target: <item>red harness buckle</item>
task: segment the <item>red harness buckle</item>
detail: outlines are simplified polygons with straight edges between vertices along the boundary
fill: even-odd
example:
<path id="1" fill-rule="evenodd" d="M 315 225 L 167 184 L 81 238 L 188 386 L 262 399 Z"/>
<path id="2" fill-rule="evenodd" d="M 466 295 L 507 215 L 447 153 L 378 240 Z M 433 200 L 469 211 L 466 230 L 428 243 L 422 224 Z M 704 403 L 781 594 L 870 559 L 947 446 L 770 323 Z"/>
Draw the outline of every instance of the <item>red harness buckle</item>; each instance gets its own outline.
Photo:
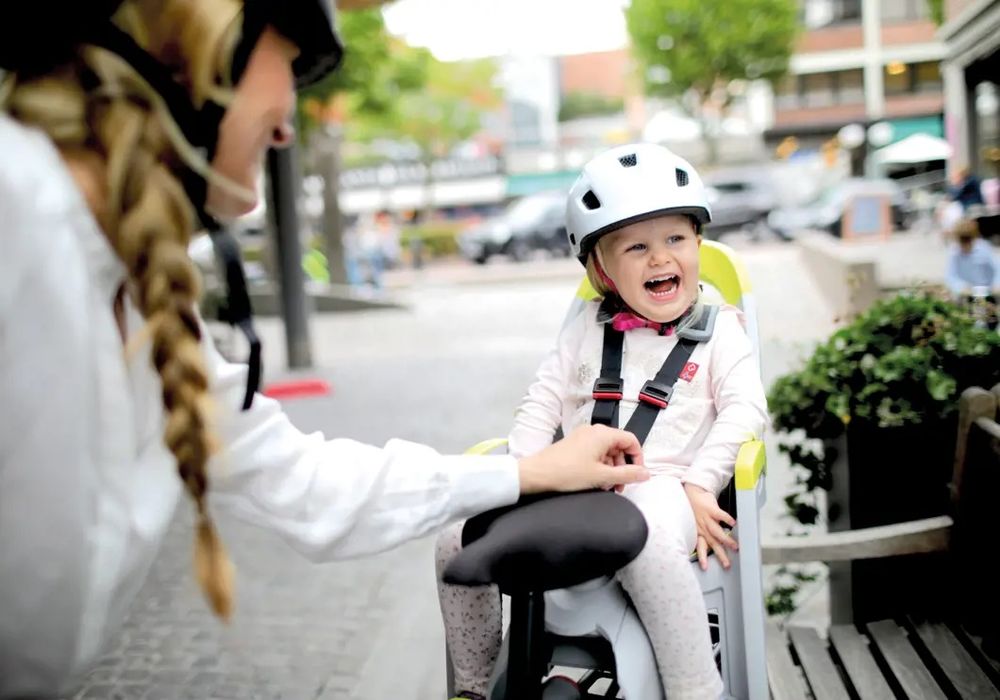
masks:
<path id="1" fill-rule="evenodd" d="M 639 393 L 639 400 L 662 409 L 666 408 L 669 402 L 673 392 L 673 387 L 650 380 L 645 382 Z"/>
<path id="2" fill-rule="evenodd" d="M 592 396 L 596 400 L 606 400 L 621 401 L 623 397 L 623 380 L 620 378 L 599 377 L 594 383 Z"/>

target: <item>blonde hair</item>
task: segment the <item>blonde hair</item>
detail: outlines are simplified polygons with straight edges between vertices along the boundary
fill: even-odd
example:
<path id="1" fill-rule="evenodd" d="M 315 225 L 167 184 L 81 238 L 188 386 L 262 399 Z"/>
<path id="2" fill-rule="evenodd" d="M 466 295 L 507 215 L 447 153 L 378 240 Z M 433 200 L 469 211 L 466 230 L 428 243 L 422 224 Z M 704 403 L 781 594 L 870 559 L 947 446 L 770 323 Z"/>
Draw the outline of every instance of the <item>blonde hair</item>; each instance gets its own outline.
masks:
<path id="1" fill-rule="evenodd" d="M 604 277 L 598 270 L 596 247 L 588 255 L 585 265 L 586 275 L 590 284 L 600 297 L 603 298 L 614 291 L 607 283 Z"/>
<path id="2" fill-rule="evenodd" d="M 966 239 L 973 240 L 979 237 L 980 233 L 978 223 L 975 219 L 963 218 L 957 222 L 953 229 L 953 235 L 956 240 Z"/>
<path id="3" fill-rule="evenodd" d="M 161 99 L 131 67 L 113 53 L 91 46 L 82 46 L 71 63 L 42 76 L 19 82 L 13 75 L 0 93 L 3 108 L 15 119 L 44 130 L 63 153 L 88 156 L 98 164 L 102 199 L 93 212 L 113 248 L 127 268 L 128 288 L 147 323 L 143 334 L 151 340 L 151 357 L 162 384 L 162 399 L 166 416 L 164 442 L 176 459 L 179 475 L 196 508 L 195 571 L 200 586 L 215 613 L 225 620 L 232 614 L 233 570 L 207 508 L 207 461 L 214 450 L 207 374 L 201 344 L 201 329 L 196 309 L 200 293 L 199 277 L 186 251 L 196 223 L 195 211 L 176 175 L 183 167 L 208 170 L 204 157 L 185 141 Z M 125 0 L 114 21 L 185 83 L 197 105 L 210 98 L 219 101 L 227 98 L 229 60 L 242 7 L 236 0 Z"/>

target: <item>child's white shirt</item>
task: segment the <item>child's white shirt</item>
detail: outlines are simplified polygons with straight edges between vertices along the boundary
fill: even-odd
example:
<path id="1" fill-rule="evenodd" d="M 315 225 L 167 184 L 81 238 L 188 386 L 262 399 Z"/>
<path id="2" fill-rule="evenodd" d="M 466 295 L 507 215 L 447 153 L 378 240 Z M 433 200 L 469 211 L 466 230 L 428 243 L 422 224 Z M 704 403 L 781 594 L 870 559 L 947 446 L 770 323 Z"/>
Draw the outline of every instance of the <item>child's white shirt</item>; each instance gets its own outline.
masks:
<path id="1" fill-rule="evenodd" d="M 718 495 L 732 477 L 737 454 L 743 442 L 762 436 L 768 421 L 765 393 L 740 309 L 726 304 L 720 308 L 710 340 L 697 344 L 688 362 L 696 366 L 691 379 L 677 378 L 669 406 L 660 412 L 643 446 L 645 465 L 654 474 L 667 474 L 701 487 Z M 594 407 L 593 386 L 601 371 L 604 325 L 597 320 L 599 301 L 590 302 L 563 330 L 556 345 L 542 363 L 515 415 L 515 424 L 509 436 L 509 451 L 516 457 L 533 454 L 552 442 L 557 426 L 566 434 L 581 425 L 589 425 Z M 653 329 L 644 328 L 625 331 L 622 366 L 624 396 L 619 409 L 619 427 L 624 427 L 638 404 L 638 393 L 644 383 L 655 376 L 678 341 L 676 335 L 661 336 Z"/>

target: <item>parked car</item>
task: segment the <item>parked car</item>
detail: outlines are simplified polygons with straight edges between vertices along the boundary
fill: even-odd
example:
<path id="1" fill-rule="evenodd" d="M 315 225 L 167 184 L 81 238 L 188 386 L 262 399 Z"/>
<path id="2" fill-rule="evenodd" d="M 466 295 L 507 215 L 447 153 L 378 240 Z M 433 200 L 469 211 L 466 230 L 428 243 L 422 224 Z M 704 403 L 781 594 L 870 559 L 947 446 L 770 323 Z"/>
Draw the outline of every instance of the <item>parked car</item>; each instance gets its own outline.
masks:
<path id="1" fill-rule="evenodd" d="M 704 179 L 707 195 L 712 212 L 712 221 L 705 231 L 706 237 L 716 239 L 721 233 L 741 229 L 750 229 L 759 227 L 765 223 L 768 215 L 777 204 L 775 185 L 766 165 L 740 168 L 731 168 L 707 173 Z"/>
<path id="2" fill-rule="evenodd" d="M 525 196 L 514 201 L 502 212 L 464 231 L 459 237 L 459 247 L 464 257 L 480 264 L 485 263 L 491 255 L 502 254 L 519 261 L 528 258 L 533 252 L 541 250 L 560 256 L 568 255 L 569 249 L 566 240 L 565 216 L 566 194 L 560 191 L 547 191 Z"/>
<path id="3" fill-rule="evenodd" d="M 839 237 L 841 233 L 841 223 L 849 202 L 856 195 L 886 194 L 890 199 L 893 228 L 898 230 L 908 228 L 914 215 L 913 207 L 902 187 L 896 181 L 886 178 L 873 179 L 863 178 L 848 178 L 824 190 L 812 201 L 802 206 L 778 208 L 772 211 L 767 219 L 768 226 L 784 238 L 791 238 L 798 232 L 809 229 L 826 231 Z"/>

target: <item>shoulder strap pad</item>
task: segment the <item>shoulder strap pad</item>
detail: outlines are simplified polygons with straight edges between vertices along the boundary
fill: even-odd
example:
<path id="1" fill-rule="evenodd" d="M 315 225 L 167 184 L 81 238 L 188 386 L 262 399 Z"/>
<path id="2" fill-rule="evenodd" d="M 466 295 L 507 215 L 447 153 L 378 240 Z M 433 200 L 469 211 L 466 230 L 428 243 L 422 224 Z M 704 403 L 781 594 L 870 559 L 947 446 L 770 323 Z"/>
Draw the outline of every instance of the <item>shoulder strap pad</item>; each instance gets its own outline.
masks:
<path id="1" fill-rule="evenodd" d="M 679 339 L 688 339 L 697 342 L 705 342 L 709 340 L 713 333 L 716 320 L 719 311 L 719 307 L 715 305 L 705 305 L 700 317 L 695 323 L 680 330 L 677 335 Z"/>

